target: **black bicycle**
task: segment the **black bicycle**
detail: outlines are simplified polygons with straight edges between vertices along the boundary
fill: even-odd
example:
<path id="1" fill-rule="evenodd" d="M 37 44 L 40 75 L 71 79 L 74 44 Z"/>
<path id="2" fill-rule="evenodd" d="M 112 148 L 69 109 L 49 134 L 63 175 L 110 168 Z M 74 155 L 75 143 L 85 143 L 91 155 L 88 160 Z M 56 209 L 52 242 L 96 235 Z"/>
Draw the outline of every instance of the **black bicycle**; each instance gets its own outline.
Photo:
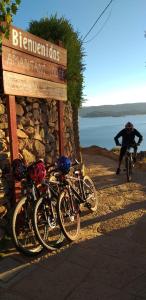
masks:
<path id="1" fill-rule="evenodd" d="M 60 195 L 58 203 L 58 212 L 60 224 L 64 234 L 70 241 L 74 241 L 78 237 L 80 229 L 80 208 L 81 204 L 82 204 L 87 207 L 90 211 L 95 212 L 97 209 L 98 201 L 96 195 L 96 190 L 93 182 L 89 176 L 83 176 L 82 171 L 80 170 L 76 170 L 78 171 L 75 171 L 73 176 L 68 175 L 64 176 L 64 181 L 66 186 L 65 188 Z"/>
<path id="2" fill-rule="evenodd" d="M 22 181 L 22 187 L 23 195 L 24 195 L 16 205 L 13 215 L 12 220 L 12 233 L 14 242 L 16 247 L 19 251 L 24 253 L 24 254 L 33 256 L 39 254 L 43 249 L 42 245 L 39 242 L 34 230 L 33 216 L 34 214 L 34 205 L 37 200 L 40 196 L 39 191 L 32 180 L 31 180 L 26 179 Z"/>
<path id="3" fill-rule="evenodd" d="M 49 178 L 42 183 L 40 188 L 41 192 L 41 197 L 36 202 L 34 212 L 34 221 L 35 231 L 38 238 L 41 244 L 46 248 L 50 250 L 54 250 L 62 245 L 62 243 L 64 240 L 64 235 L 62 232 L 58 218 L 58 213 L 57 209 L 58 201 L 61 190 L 63 190 L 64 186 L 64 181 L 62 180 L 60 172 L 59 173 L 56 169 L 56 168 L 52 170 L 51 169 Z"/>
<path id="4" fill-rule="evenodd" d="M 21 181 L 21 190 L 23 197 L 17 202 L 13 213 L 12 220 L 12 233 L 14 242 L 16 247 L 19 251 L 24 253 L 24 254 L 33 256 L 39 254 L 43 250 L 43 246 L 41 245 L 37 236 L 34 229 L 34 207 L 36 202 L 40 197 L 39 183 L 43 180 L 46 174 L 45 164 L 41 161 L 35 162 L 28 166 L 25 165 L 22 159 L 15 159 L 12 163 L 12 173 L 16 181 Z"/>
<path id="5" fill-rule="evenodd" d="M 132 176 L 134 164 L 134 151 L 132 146 L 128 146 L 126 150 L 125 157 L 125 166 L 126 172 L 127 182 L 130 182 L 132 180 Z"/>

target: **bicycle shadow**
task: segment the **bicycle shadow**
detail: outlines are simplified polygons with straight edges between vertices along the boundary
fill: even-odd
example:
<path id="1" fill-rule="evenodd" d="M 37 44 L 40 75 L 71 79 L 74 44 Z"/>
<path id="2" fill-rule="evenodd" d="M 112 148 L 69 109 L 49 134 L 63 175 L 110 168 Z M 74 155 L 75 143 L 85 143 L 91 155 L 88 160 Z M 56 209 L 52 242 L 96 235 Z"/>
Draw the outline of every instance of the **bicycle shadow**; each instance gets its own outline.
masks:
<path id="1" fill-rule="evenodd" d="M 26 269 L 21 269 L 21 273 L 13 273 L 13 276 L 1 284 L 0 295 L 3 300 L 8 299 L 15 300 L 19 295 L 19 299 L 35 299 L 40 300 L 48 295 L 60 300 L 67 299 L 103 299 L 107 300 L 136 299 L 145 299 L 146 287 L 145 283 L 146 275 L 146 257 L 145 253 L 146 241 L 145 228 L 146 230 L 146 220 L 143 215 L 136 223 L 120 229 L 113 229 L 109 232 L 102 235 L 81 238 L 77 241 L 55 253 L 50 256 L 44 255 L 39 259 L 34 259 L 32 264 L 26 265 Z M 8 270 L 12 270 L 12 265 Z M 11 293 L 11 297 L 7 296 Z"/>
<path id="2" fill-rule="evenodd" d="M 118 210 L 98 216 L 96 215 L 92 216 L 94 215 L 89 211 L 86 211 L 88 210 L 82 212 L 81 217 L 84 217 L 88 215 L 90 217 L 86 220 L 82 221 L 82 228 L 86 227 L 87 226 L 93 225 L 93 224 L 102 222 L 113 219 L 114 218 L 121 216 L 130 212 L 135 212 L 139 210 L 146 210 L 146 198 L 145 200 L 138 202 L 131 203 L 125 206 L 125 207 Z"/>
<path id="3" fill-rule="evenodd" d="M 89 217 L 85 221 L 83 213 L 81 216 L 81 236 L 79 240 L 74 243 L 70 244 L 65 240 L 62 248 L 58 250 L 51 252 L 46 251 L 40 254 L 35 258 L 30 258 L 20 254 L 16 250 L 8 249 L 7 255 L 1 262 L 9 258 L 8 262 L 4 267 L 0 269 L 1 273 L 5 273 L 4 280 L 0 279 L 0 284 L 3 280 L 3 286 L 9 286 L 13 285 L 11 292 L 18 292 L 20 288 L 24 293 L 25 298 L 33 298 L 37 294 L 37 299 L 41 299 L 46 290 L 45 298 L 49 294 L 58 299 L 66 299 L 71 296 L 69 299 L 79 299 L 79 295 L 87 299 L 91 299 L 91 293 L 89 298 L 87 292 L 87 287 L 92 287 L 93 295 L 93 299 L 102 299 L 105 289 L 108 295 L 107 299 L 111 300 L 124 299 L 122 287 L 129 284 L 141 275 L 141 279 L 146 269 L 146 258 L 145 253 L 146 241 L 145 239 L 146 219 L 144 215 L 137 218 L 136 223 L 120 229 L 114 228 L 108 232 L 99 229 L 105 222 L 125 215 L 131 212 L 135 212 L 146 209 L 146 201 L 145 200 L 129 203 L 121 208 L 103 214 L 98 211 L 96 215 L 90 214 L 88 210 L 86 213 Z M 114 173 L 113 166 L 107 166 L 108 174 L 105 175 L 101 173 L 91 172 L 91 178 L 95 181 L 96 187 L 100 187 L 102 191 L 107 189 L 105 188 L 121 185 L 126 183 L 125 190 L 128 185 L 128 192 L 133 191 L 133 185 L 125 182 L 125 178 L 121 175 L 117 177 Z M 141 185 L 141 190 L 144 190 L 144 177 L 142 183 L 137 173 L 136 181 Z M 99 224 L 93 231 L 93 225 Z M 32 281 L 36 283 L 33 287 L 31 284 Z M 78 282 L 82 282 L 81 287 Z M 90 234 L 88 231 L 91 226 Z M 112 179 L 115 175 L 115 181 Z M 51 282 L 50 286 L 47 282 Z M 59 297 L 58 291 L 61 293 Z M 120 268 L 121 272 L 118 271 Z"/>

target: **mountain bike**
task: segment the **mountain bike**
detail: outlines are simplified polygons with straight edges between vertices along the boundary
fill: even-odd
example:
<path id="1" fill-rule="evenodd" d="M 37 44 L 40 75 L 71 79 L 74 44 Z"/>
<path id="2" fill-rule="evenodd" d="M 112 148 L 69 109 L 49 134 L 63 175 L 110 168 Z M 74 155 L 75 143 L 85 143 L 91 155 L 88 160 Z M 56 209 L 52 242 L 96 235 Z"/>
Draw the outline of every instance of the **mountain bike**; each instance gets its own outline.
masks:
<path id="1" fill-rule="evenodd" d="M 14 242 L 16 247 L 19 251 L 24 253 L 24 254 L 33 256 L 39 254 L 43 249 L 42 245 L 40 245 L 40 244 L 34 230 L 33 218 L 34 210 L 34 205 L 36 201 L 40 196 L 39 191 L 32 180 L 30 180 L 26 179 L 22 181 L 22 187 L 23 195 L 24 195 L 16 205 L 13 215 L 12 220 L 12 233 Z"/>
<path id="2" fill-rule="evenodd" d="M 70 241 L 74 241 L 78 237 L 80 229 L 80 205 L 82 204 L 86 206 L 90 211 L 94 212 L 98 209 L 97 208 L 98 203 L 96 195 L 96 190 L 93 182 L 89 176 L 83 176 L 82 171 L 80 170 L 76 170 L 78 171 L 75 171 L 73 176 L 68 175 L 64 176 L 65 188 L 60 195 L 58 203 L 58 212 L 60 225 L 62 229 L 64 234 Z"/>
<path id="3" fill-rule="evenodd" d="M 12 233 L 14 242 L 17 249 L 27 255 L 35 255 L 41 252 L 43 248 L 38 239 L 35 233 L 34 226 L 34 207 L 35 203 L 40 197 L 40 191 L 38 186 L 46 176 L 46 169 L 43 161 L 41 160 L 38 161 L 26 166 L 22 158 L 20 159 L 18 158 L 13 160 L 12 165 L 12 172 L 14 179 L 21 182 L 21 191 L 23 196 L 20 200 L 16 205 L 12 218 Z"/>
<path id="4" fill-rule="evenodd" d="M 57 204 L 61 189 L 63 189 L 63 181 L 61 180 L 60 173 L 55 169 L 54 169 L 50 171 L 51 177 L 49 175 L 49 179 L 44 181 L 41 185 L 41 197 L 36 202 L 34 210 L 34 221 L 35 231 L 38 238 L 41 244 L 46 248 L 50 250 L 54 250 L 62 245 L 62 243 L 64 240 L 64 235 L 61 230 L 58 218 L 57 205 Z"/>
<path id="5" fill-rule="evenodd" d="M 126 150 L 125 157 L 125 166 L 126 172 L 127 182 L 130 182 L 132 180 L 132 176 L 134 164 L 134 159 L 133 161 L 134 155 L 133 147 L 132 146 L 128 146 Z"/>

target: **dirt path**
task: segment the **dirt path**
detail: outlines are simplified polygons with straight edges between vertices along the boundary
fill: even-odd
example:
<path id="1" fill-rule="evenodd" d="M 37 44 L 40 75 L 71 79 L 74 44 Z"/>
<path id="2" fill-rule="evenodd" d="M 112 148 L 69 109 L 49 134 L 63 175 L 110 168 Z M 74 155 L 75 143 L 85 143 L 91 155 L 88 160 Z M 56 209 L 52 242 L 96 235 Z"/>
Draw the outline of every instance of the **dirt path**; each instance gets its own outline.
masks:
<path id="1" fill-rule="evenodd" d="M 133 176 L 131 184 L 126 182 L 126 175 L 122 167 L 121 174 L 117 176 L 115 172 L 117 165 L 117 161 L 100 155 L 84 154 L 83 152 L 83 159 L 86 163 L 86 168 L 88 173 L 92 178 L 95 184 L 97 189 L 97 193 L 99 200 L 99 204 L 97 214 L 96 213 L 97 218 L 95 217 L 98 234 L 109 233 L 116 230 L 120 230 L 125 229 L 125 234 L 132 238 L 133 240 L 141 242 L 146 245 L 146 178 L 146 172 L 144 172 L 135 167 Z"/>
<path id="2" fill-rule="evenodd" d="M 126 183 L 124 171 L 118 177 L 115 172 L 117 162 L 115 160 L 99 155 L 83 151 L 83 159 L 85 163 L 88 175 L 90 175 L 94 181 L 96 186 L 99 203 L 97 212 L 93 214 L 88 213 L 81 216 L 81 230 L 79 240 L 72 244 L 64 246 L 61 250 L 54 253 L 46 253 L 35 260 L 31 260 L 25 257 L 22 257 L 19 253 L 11 252 L 1 261 L 0 270 L 0 300 L 34 300 L 48 299 L 61 300 L 146 300 L 146 173 L 135 168 L 135 172 L 132 183 Z"/>

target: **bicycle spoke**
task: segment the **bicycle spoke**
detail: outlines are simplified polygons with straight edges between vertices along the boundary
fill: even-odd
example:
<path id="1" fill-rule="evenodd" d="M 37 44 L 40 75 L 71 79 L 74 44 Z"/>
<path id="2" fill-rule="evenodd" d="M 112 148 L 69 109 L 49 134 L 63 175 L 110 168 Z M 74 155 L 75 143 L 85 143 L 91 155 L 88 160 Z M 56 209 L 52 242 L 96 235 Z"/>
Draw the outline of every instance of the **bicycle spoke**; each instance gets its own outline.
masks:
<path id="1" fill-rule="evenodd" d="M 98 202 L 96 192 L 96 190 L 93 182 L 89 176 L 84 176 L 83 181 L 83 189 L 85 201 L 85 205 L 92 211 L 96 211 L 97 209 Z"/>
<path id="2" fill-rule="evenodd" d="M 56 209 L 56 205 L 52 207 L 50 199 L 45 199 L 41 198 L 36 204 L 35 208 L 34 217 L 35 230 L 38 237 L 40 241 L 47 249 L 54 250 L 61 242 L 61 235 L 62 235 L 60 227 L 58 220 L 58 217 Z"/>
<path id="3" fill-rule="evenodd" d="M 24 196 L 18 203 L 13 214 L 12 227 L 13 236 L 16 247 L 22 252 L 23 252 L 28 255 L 33 255 L 38 254 L 42 250 L 42 246 L 40 244 L 37 239 L 33 228 L 32 219 L 32 218 L 30 214 L 30 211 L 32 215 L 32 211 L 28 205 L 26 196 L 25 198 Z"/>
<path id="4" fill-rule="evenodd" d="M 80 222 L 79 205 L 77 202 L 77 201 L 72 195 L 72 200 L 68 191 L 67 189 L 66 191 L 61 194 L 60 197 L 58 205 L 59 217 L 61 225 L 62 228 L 65 235 L 68 239 L 72 241 L 76 239 L 77 239 L 79 233 L 80 227 Z"/>

